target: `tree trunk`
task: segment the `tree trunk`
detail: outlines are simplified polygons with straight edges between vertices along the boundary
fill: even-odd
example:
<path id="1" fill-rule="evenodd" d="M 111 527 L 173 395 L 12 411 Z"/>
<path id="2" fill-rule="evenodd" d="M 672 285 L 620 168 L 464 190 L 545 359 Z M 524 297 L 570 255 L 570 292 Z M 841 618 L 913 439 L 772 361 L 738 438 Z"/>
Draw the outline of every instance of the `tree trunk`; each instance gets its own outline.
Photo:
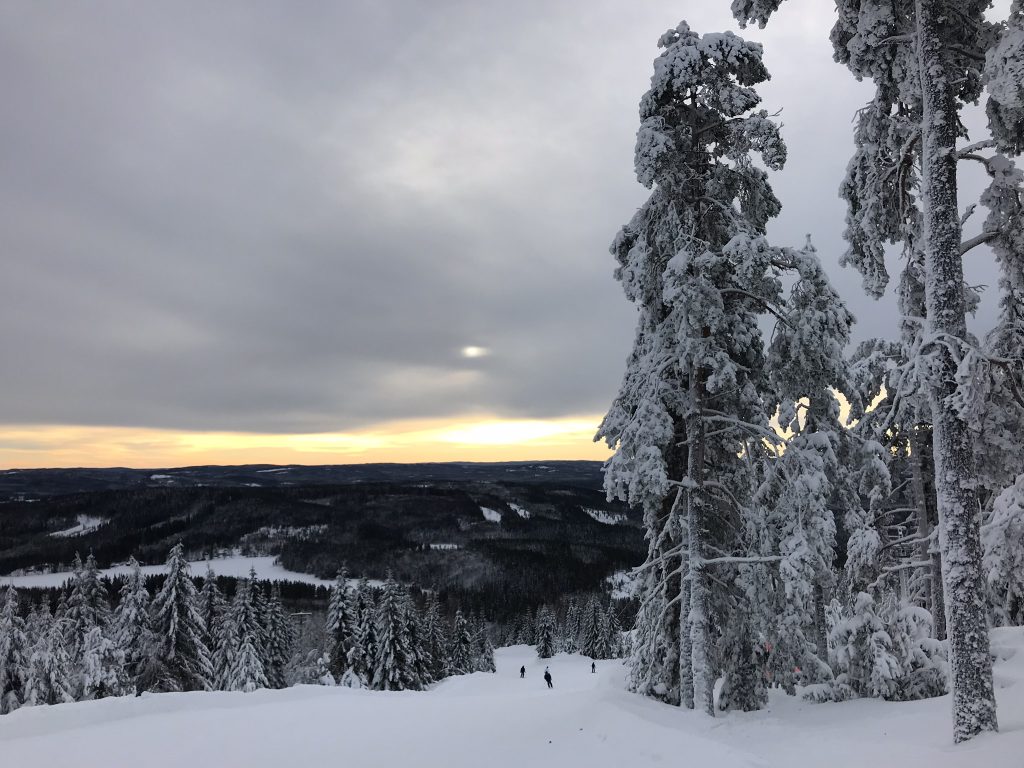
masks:
<path id="1" fill-rule="evenodd" d="M 823 664 L 831 668 L 828 646 L 828 631 L 825 607 L 826 596 L 823 586 L 819 583 L 814 586 L 814 609 L 815 641 L 817 646 L 816 654 Z"/>
<path id="2" fill-rule="evenodd" d="M 689 609 L 691 601 L 690 580 L 687 578 L 682 580 L 680 595 L 680 604 L 683 609 L 683 620 L 680 635 L 679 673 L 680 679 L 680 698 L 682 706 L 692 710 L 695 704 L 693 678 L 692 672 L 693 664 L 691 629 L 689 619 Z M 683 565 L 688 567 L 688 560 L 684 560 Z"/>
<path id="3" fill-rule="evenodd" d="M 948 631 L 955 741 L 961 742 L 984 730 L 998 730 L 982 586 L 979 508 L 971 437 L 966 425 L 949 403 L 956 386 L 957 363 L 946 342 L 956 344 L 966 336 L 956 172 L 957 111 L 939 27 L 945 4 L 944 0 L 916 0 L 917 46 L 923 101 L 922 130 L 922 193 L 925 249 L 928 334 L 933 340 L 937 354 L 930 394 L 932 411 L 936 491 Z"/>
<path id="4" fill-rule="evenodd" d="M 703 385 L 701 374 L 695 373 L 691 378 L 691 413 L 687 418 L 687 432 L 690 445 L 688 460 L 687 517 L 689 548 L 690 616 L 693 694 L 695 708 L 703 709 L 710 716 L 714 717 L 714 677 L 710 656 L 710 595 L 703 564 L 705 553 L 706 525 L 705 503 L 703 487 L 704 471 L 704 432 L 701 414 Z"/>
<path id="5" fill-rule="evenodd" d="M 915 425 L 910 432 L 911 450 L 910 454 L 912 492 L 917 513 L 917 537 L 924 540 L 931 535 L 934 530 L 932 521 L 935 517 L 934 487 L 926 480 L 932 465 L 926 460 L 932 449 L 931 441 L 923 438 L 922 431 L 924 427 Z M 927 578 L 927 607 L 933 617 L 933 636 L 940 640 L 945 639 L 945 610 L 942 592 L 941 571 L 941 561 L 937 542 L 930 540 L 919 543 L 918 561 L 930 563 Z"/>
<path id="6" fill-rule="evenodd" d="M 688 592 L 684 587 L 682 540 L 682 528 L 679 517 L 685 511 L 680 502 L 682 494 L 671 494 L 664 502 L 664 523 L 668 533 L 663 551 L 664 569 L 667 576 L 665 582 L 665 597 L 667 605 L 664 620 L 664 641 L 666 650 L 663 669 L 664 683 L 667 689 L 665 701 L 676 706 L 683 703 L 692 709 L 692 687 L 680 671 L 688 644 L 686 615 L 688 611 Z M 669 478 L 677 482 L 682 481 L 688 469 L 687 462 L 688 450 L 685 438 L 685 423 L 680 419 L 674 432 L 673 443 L 665 455 L 666 467 Z M 688 686 L 690 692 L 687 700 L 686 690 Z"/>

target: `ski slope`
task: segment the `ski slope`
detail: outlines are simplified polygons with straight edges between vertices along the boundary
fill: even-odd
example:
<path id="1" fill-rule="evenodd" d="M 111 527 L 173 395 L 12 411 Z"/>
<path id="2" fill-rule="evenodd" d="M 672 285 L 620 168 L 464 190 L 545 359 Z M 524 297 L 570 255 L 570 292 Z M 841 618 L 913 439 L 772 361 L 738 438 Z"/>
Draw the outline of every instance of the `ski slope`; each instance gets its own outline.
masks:
<path id="1" fill-rule="evenodd" d="M 1024 631 L 996 630 L 993 647 L 1002 660 L 997 666 L 1002 734 L 986 734 L 962 746 L 952 744 L 948 698 L 897 704 L 866 700 L 816 706 L 779 694 L 766 711 L 709 718 L 639 697 L 623 690 L 623 669 L 617 662 L 598 662 L 598 674 L 590 674 L 590 659 L 563 654 L 549 661 L 556 688 L 547 691 L 542 679 L 544 663 L 525 645 L 498 650 L 496 675 L 479 673 L 442 682 L 427 692 L 378 693 L 307 685 L 275 692 L 165 694 L 23 709 L 0 718 L 0 752 L 4 765 L 74 765 L 78 768 L 120 767 L 331 768 L 415 767 L 420 768 L 576 768 L 639 768 L 643 766 L 713 766 L 717 768 L 1018 768 L 1024 762 Z M 519 665 L 527 665 L 527 679 L 519 679 Z"/>

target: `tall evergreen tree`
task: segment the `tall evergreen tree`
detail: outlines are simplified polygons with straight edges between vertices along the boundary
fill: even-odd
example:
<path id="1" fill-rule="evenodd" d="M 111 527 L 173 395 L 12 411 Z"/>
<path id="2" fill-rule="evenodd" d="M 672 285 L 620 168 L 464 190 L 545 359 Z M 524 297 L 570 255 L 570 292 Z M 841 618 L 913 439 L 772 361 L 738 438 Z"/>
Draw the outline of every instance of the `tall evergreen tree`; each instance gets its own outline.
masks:
<path id="1" fill-rule="evenodd" d="M 536 651 L 539 658 L 551 658 L 557 652 L 555 617 L 549 606 L 545 605 L 538 610 L 536 636 Z"/>
<path id="2" fill-rule="evenodd" d="M 449 648 L 448 674 L 453 675 L 467 674 L 473 671 L 473 661 L 472 656 L 473 644 L 468 625 L 461 610 L 457 610 L 454 620 Z"/>
<path id="3" fill-rule="evenodd" d="M 974 300 L 963 284 L 963 255 L 980 244 L 991 243 L 1003 272 L 1003 285 L 1019 287 L 1022 261 L 1021 177 L 1010 158 L 1024 147 L 1020 83 L 1024 65 L 1024 17 L 1019 0 L 1013 1 L 1009 18 L 1001 24 L 987 20 L 990 0 L 969 0 L 953 5 L 946 0 L 839 0 L 831 37 L 837 59 L 859 79 L 871 79 L 877 88 L 872 102 L 858 114 L 855 153 L 841 190 L 849 209 L 846 237 L 850 245 L 845 260 L 862 272 L 868 292 L 880 296 L 888 280 L 883 249 L 885 242 L 902 244 L 906 257 L 899 293 L 921 295 L 902 387 L 888 394 L 897 399 L 910 392 L 924 391 L 929 401 L 945 607 L 950 647 L 955 741 L 963 741 L 982 731 L 998 729 L 984 606 L 979 512 L 981 498 L 972 424 L 993 390 L 1018 391 L 1012 363 L 992 346 L 980 349 L 967 334 L 965 313 Z M 991 210 L 980 234 L 963 242 L 962 227 L 976 207 L 971 204 L 962 219 L 959 210 L 957 168 L 959 162 L 981 162 L 994 181 L 980 202 Z M 959 114 L 964 108 L 988 92 L 989 137 L 960 148 L 957 141 L 968 138 Z M 765 24 L 782 0 L 733 0 L 733 12 L 740 21 Z M 1018 339 L 1011 348 L 1019 349 L 1020 325 L 1013 332 L 995 337 Z M 1007 296 L 1020 307 L 1012 287 Z"/>
<path id="4" fill-rule="evenodd" d="M 203 585 L 199 592 L 199 611 L 205 630 L 203 638 L 209 652 L 214 676 L 211 682 L 216 686 L 219 679 L 218 672 L 218 662 L 221 657 L 220 644 L 223 620 L 228 608 L 228 603 L 217 582 L 217 576 L 209 564 L 203 578 Z"/>
<path id="5" fill-rule="evenodd" d="M 107 592 L 100 578 L 99 571 L 94 555 L 90 552 L 84 565 L 77 553 L 74 560 L 72 584 L 63 616 L 67 622 L 69 650 L 77 665 L 79 661 L 85 637 L 92 628 L 108 625 L 110 618 L 110 607 Z"/>
<path id="6" fill-rule="evenodd" d="M 154 656 L 160 667 L 160 678 L 156 684 L 158 690 L 178 691 L 209 690 L 212 685 L 213 672 L 209 651 L 204 641 L 205 627 L 199 609 L 197 590 L 189 574 L 189 565 L 185 558 L 183 545 L 178 543 L 170 550 L 166 564 L 167 573 L 163 586 L 151 603 L 151 618 L 155 641 Z"/>
<path id="7" fill-rule="evenodd" d="M 697 35 L 685 22 L 661 36 L 650 89 L 642 99 L 635 157 L 637 179 L 654 192 L 611 245 L 619 264 L 616 275 L 641 315 L 621 389 L 598 433 L 616 451 L 605 467 L 606 492 L 644 510 L 649 545 L 631 680 L 642 692 L 713 714 L 713 687 L 731 659 L 716 656 L 716 634 L 729 625 L 750 637 L 753 608 L 768 599 L 753 588 L 773 588 L 773 578 L 738 581 L 733 574 L 756 567 L 758 575 L 784 560 L 777 550 L 765 551 L 758 532 L 768 515 L 756 496 L 757 484 L 780 439 L 769 423 L 776 404 L 786 404 L 785 383 L 801 380 L 801 371 L 813 369 L 838 378 L 851 318 L 828 283 L 813 248 L 775 248 L 764 240 L 766 223 L 781 210 L 764 171 L 753 163 L 755 152 L 768 169 L 780 170 L 786 159 L 786 148 L 753 87 L 768 79 L 760 46 L 728 33 Z M 772 317 L 777 323 L 770 347 L 763 341 L 759 322 Z M 773 365 L 795 366 L 786 378 L 773 375 Z M 782 286 L 791 277 L 793 284 L 787 297 Z"/>
<path id="8" fill-rule="evenodd" d="M 430 661 L 430 678 L 435 681 L 441 679 L 447 674 L 449 653 L 445 627 L 440 614 L 440 610 L 436 594 L 432 592 L 427 594 L 423 626 L 424 642 Z"/>
<path id="9" fill-rule="evenodd" d="M 357 606 L 348 587 L 347 572 L 343 567 L 339 572 L 330 593 L 327 615 L 327 624 L 328 652 L 330 659 L 330 670 L 337 680 L 341 680 L 350 665 L 349 658 L 353 650 L 357 628 Z"/>
<path id="10" fill-rule="evenodd" d="M 285 671 L 295 639 L 293 628 L 281 600 L 279 586 L 275 586 L 266 602 L 266 612 L 264 617 L 266 634 L 266 673 L 269 688 L 283 688 L 287 686 Z"/>
<path id="11" fill-rule="evenodd" d="M 51 616 L 48 604 L 44 602 L 30 619 L 31 632 L 29 636 L 31 647 L 24 683 L 23 706 L 64 703 L 74 701 L 74 681 L 72 659 L 68 651 L 66 636 L 67 624 L 60 616 Z"/>
<path id="12" fill-rule="evenodd" d="M 220 640 L 227 651 L 217 659 L 222 664 L 220 685 L 226 690 L 250 692 L 259 688 L 268 687 L 267 652 L 268 638 L 263 612 L 264 602 L 260 594 L 260 589 L 253 572 L 247 580 L 238 582 L 236 593 L 224 622 L 224 630 Z"/>
<path id="13" fill-rule="evenodd" d="M 25 632 L 25 623 L 19 614 L 18 597 L 15 589 L 12 585 L 5 590 L 3 600 L 0 604 L 0 714 L 6 714 L 18 708 L 24 700 L 25 677 L 29 654 L 28 642 Z"/>
<path id="14" fill-rule="evenodd" d="M 376 624 L 377 628 L 375 654 L 371 687 L 377 690 L 404 690 L 421 688 L 422 684 L 415 676 L 413 652 L 411 648 L 404 616 L 402 591 L 398 584 L 389 576 L 383 587 L 377 609 Z"/>
<path id="15" fill-rule="evenodd" d="M 145 686 L 144 674 L 154 642 L 149 611 L 150 598 L 138 563 L 133 556 L 129 561 L 130 573 L 120 592 L 120 598 L 113 617 L 113 637 L 117 646 L 123 650 L 125 657 L 124 661 L 126 672 L 129 678 L 134 681 L 137 689 L 142 690 Z"/>

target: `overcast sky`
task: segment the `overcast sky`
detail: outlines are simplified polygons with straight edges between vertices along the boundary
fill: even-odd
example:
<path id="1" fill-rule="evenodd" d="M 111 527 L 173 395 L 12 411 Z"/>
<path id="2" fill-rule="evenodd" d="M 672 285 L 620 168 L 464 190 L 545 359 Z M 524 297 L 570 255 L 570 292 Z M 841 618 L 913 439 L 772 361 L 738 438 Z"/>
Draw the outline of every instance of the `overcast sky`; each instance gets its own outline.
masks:
<path id="1" fill-rule="evenodd" d="M 0 288 L 3 367 L 0 424 L 104 426 L 281 433 L 352 431 L 392 420 L 492 417 L 542 419 L 602 413 L 614 395 L 632 336 L 634 315 L 613 279 L 608 243 L 647 194 L 631 172 L 638 100 L 647 87 L 658 36 L 685 17 L 698 32 L 734 29 L 726 0 L 517 0 L 346 0 L 342 2 L 22 2 L 0 4 L 0 246 L 4 267 Z M 859 275 L 838 267 L 844 210 L 835 193 L 851 151 L 851 118 L 871 92 L 830 59 L 831 2 L 790 0 L 768 30 L 741 33 L 764 43 L 773 81 L 761 89 L 767 109 L 780 110 L 791 161 L 772 179 L 785 211 L 769 232 L 775 244 L 800 244 L 810 232 L 834 281 L 858 318 L 858 337 L 894 333 L 893 297 L 875 303 L 861 294 Z M 969 277 L 993 284 L 988 255 L 979 253 Z M 464 356 L 469 345 L 489 353 Z"/>

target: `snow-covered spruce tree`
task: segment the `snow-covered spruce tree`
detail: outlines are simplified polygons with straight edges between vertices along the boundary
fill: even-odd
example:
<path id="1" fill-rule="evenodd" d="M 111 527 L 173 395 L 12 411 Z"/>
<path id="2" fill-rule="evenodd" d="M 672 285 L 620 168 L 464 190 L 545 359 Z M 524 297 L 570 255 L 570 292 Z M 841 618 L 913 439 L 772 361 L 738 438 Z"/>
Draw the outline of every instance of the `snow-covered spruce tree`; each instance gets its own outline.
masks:
<path id="1" fill-rule="evenodd" d="M 376 609 L 372 592 L 368 582 L 364 576 L 357 584 L 353 598 L 356 609 L 356 631 L 349 657 L 349 666 L 353 674 L 360 682 L 362 686 L 370 686 L 373 677 L 377 643 L 377 634 Z"/>
<path id="2" fill-rule="evenodd" d="M 203 585 L 199 592 L 199 611 L 205 628 L 204 641 L 210 654 L 211 662 L 215 673 L 213 683 L 217 681 L 217 661 L 220 656 L 220 642 L 223 618 L 228 609 L 228 603 L 217 582 L 217 576 L 209 565 L 203 579 Z"/>
<path id="3" fill-rule="evenodd" d="M 327 651 L 330 658 L 330 670 L 337 680 L 341 680 L 349 666 L 349 659 L 355 640 L 357 618 L 355 601 L 348 587 L 348 578 L 346 569 L 342 568 L 338 573 L 330 593 L 326 623 L 328 646 Z"/>
<path id="4" fill-rule="evenodd" d="M 131 683 L 125 667 L 125 652 L 108 634 L 106 629 L 95 625 L 86 633 L 76 666 L 78 681 L 77 699 L 86 700 L 122 695 L 131 690 Z"/>
<path id="5" fill-rule="evenodd" d="M 153 645 L 153 636 L 149 610 L 150 598 L 138 563 L 133 556 L 129 561 L 130 571 L 127 579 L 120 592 L 120 598 L 113 617 L 113 634 L 116 644 L 125 654 L 125 671 L 139 692 L 144 689 L 144 673 Z"/>
<path id="6" fill-rule="evenodd" d="M 654 192 L 612 244 L 619 266 L 616 275 L 641 315 L 620 393 L 597 434 L 617 451 L 605 466 L 606 492 L 644 510 L 649 546 L 631 666 L 631 682 L 637 691 L 713 713 L 713 685 L 729 659 L 715 658 L 714 627 L 743 626 L 724 614 L 771 600 L 730 584 L 738 566 L 776 567 L 784 556 L 762 550 L 748 518 L 765 519 L 763 511 L 753 509 L 760 467 L 772 454 L 764 443 L 780 442 L 768 422 L 786 389 L 765 370 L 769 359 L 795 365 L 787 381 L 835 372 L 851 319 L 826 281 L 813 249 L 773 248 L 764 239 L 765 225 L 781 209 L 763 171 L 752 163 L 756 152 L 769 169 L 782 168 L 786 152 L 776 126 L 764 111 L 754 111 L 760 100 L 753 86 L 768 79 L 759 46 L 728 33 L 699 36 L 684 23 L 662 36 L 651 88 L 643 97 L 636 151 L 637 178 Z M 759 328 L 759 319 L 774 316 L 778 321 L 770 359 Z M 794 294 L 786 300 L 782 278 L 795 275 Z"/>
<path id="7" fill-rule="evenodd" d="M 159 680 L 155 680 L 155 690 L 170 691 L 210 690 L 213 673 L 208 649 L 204 641 L 205 627 L 199 611 L 198 593 L 189 573 L 189 565 L 185 558 L 183 545 L 179 543 L 173 546 L 169 553 L 166 565 L 167 573 L 164 584 L 151 603 L 150 610 L 154 638 L 153 657 L 160 667 Z"/>
<path id="8" fill-rule="evenodd" d="M 405 598 L 402 590 L 390 575 L 385 583 L 377 606 L 376 625 L 376 646 L 370 687 L 376 690 L 419 690 L 424 682 L 415 677 L 414 657 L 407 631 L 403 607 Z"/>
<path id="9" fill-rule="evenodd" d="M 289 616 L 285 611 L 281 600 L 280 587 L 275 585 L 267 599 L 264 619 L 266 634 L 266 675 L 270 688 L 283 688 L 287 686 L 285 671 L 291 656 L 291 650 L 295 640 L 295 633 Z"/>
<path id="10" fill-rule="evenodd" d="M 574 595 L 569 602 L 566 611 L 562 651 L 569 653 L 576 653 L 579 649 L 579 639 L 581 623 L 581 610 L 577 599 Z"/>
<path id="11" fill-rule="evenodd" d="M 433 662 L 430 655 L 428 639 L 425 629 L 424 617 L 419 612 L 412 597 L 405 591 L 403 598 L 402 608 L 406 631 L 409 642 L 411 674 L 412 678 L 420 682 L 418 687 L 422 688 L 435 680 L 432 673 Z"/>
<path id="12" fill-rule="evenodd" d="M 489 635 L 486 620 L 479 614 L 474 624 L 473 643 L 474 670 L 492 673 L 496 671 L 494 656 L 494 648 Z"/>
<path id="13" fill-rule="evenodd" d="M 554 615 L 549 606 L 543 605 L 538 612 L 536 635 L 536 651 L 539 658 L 550 658 L 555 655 L 557 649 L 555 639 L 556 628 Z"/>
<path id="14" fill-rule="evenodd" d="M 962 258 L 972 247 L 991 242 L 1005 274 L 1020 273 L 1020 215 L 1006 216 L 1005 204 L 1020 208 L 1019 178 L 1007 186 L 1008 155 L 1019 154 L 1024 144 L 1021 76 L 1024 71 L 1024 16 L 1019 0 L 1014 0 L 1006 23 L 986 21 L 990 0 L 840 0 L 831 36 L 836 58 L 856 76 L 875 81 L 875 99 L 859 113 L 855 154 L 840 192 L 849 204 L 847 261 L 862 272 L 868 292 L 879 295 L 887 283 L 883 243 L 902 243 L 924 300 L 907 383 L 926 390 L 931 412 L 937 505 L 954 706 L 954 739 L 959 742 L 997 726 L 984 604 L 979 523 L 979 488 L 970 421 L 981 406 L 981 395 L 991 384 L 978 385 L 997 368 L 1012 381 L 996 382 L 1017 389 L 1011 377 L 1020 375 L 1019 361 L 974 346 L 966 331 L 965 313 L 972 299 L 964 287 Z M 958 207 L 957 162 L 981 161 L 1002 189 L 980 200 L 992 212 L 978 235 L 963 242 L 961 228 L 976 206 L 970 204 L 962 217 Z M 967 138 L 959 113 L 988 91 L 989 136 L 959 149 L 958 140 Z M 733 0 L 733 11 L 739 21 L 765 24 L 782 0 Z"/>
<path id="15" fill-rule="evenodd" d="M 609 604 L 608 610 L 605 617 L 604 625 L 607 634 L 606 645 L 608 650 L 608 654 L 607 658 L 620 658 L 622 655 L 622 637 L 621 626 L 613 604 Z"/>
<path id="16" fill-rule="evenodd" d="M 66 638 L 67 624 L 62 618 L 51 615 L 48 603 L 44 602 L 39 609 L 34 611 L 27 623 L 27 635 L 30 647 L 27 667 L 24 680 L 23 706 L 64 703 L 74 701 L 74 680 L 71 657 L 68 652 Z"/>
<path id="17" fill-rule="evenodd" d="M 472 657 L 473 645 L 468 624 L 461 611 L 457 610 L 454 619 L 449 647 L 448 662 L 448 675 L 455 675 L 467 674 L 473 672 L 473 661 Z"/>
<path id="18" fill-rule="evenodd" d="M 423 624 L 424 644 L 430 660 L 430 679 L 435 681 L 443 678 L 447 673 L 448 666 L 449 644 L 444 624 L 441 618 L 439 604 L 435 593 L 428 593 L 426 600 Z"/>
<path id="19" fill-rule="evenodd" d="M 18 596 L 14 586 L 6 588 L 0 607 L 0 714 L 6 714 L 21 706 L 24 699 L 24 688 L 29 652 L 28 642 L 25 632 L 25 623 L 19 614 Z"/>
<path id="20" fill-rule="evenodd" d="M 222 623 L 223 627 L 219 642 L 225 652 L 218 657 L 220 687 L 226 690 L 250 692 L 269 685 L 267 670 L 267 650 L 268 640 L 259 588 L 253 573 L 248 580 L 239 581 L 229 610 Z"/>
<path id="21" fill-rule="evenodd" d="M 985 556 L 985 574 L 994 618 L 997 625 L 1024 625 L 1024 474 L 1020 476 L 995 499 L 991 516 L 982 530 L 982 540 Z"/>
<path id="22" fill-rule="evenodd" d="M 111 613 L 107 591 L 100 579 L 99 571 L 94 555 L 90 552 L 83 567 L 80 557 L 76 554 L 73 567 L 74 575 L 63 617 L 67 621 L 69 650 L 76 665 L 78 664 L 85 637 L 93 627 L 106 626 L 109 622 Z"/>

